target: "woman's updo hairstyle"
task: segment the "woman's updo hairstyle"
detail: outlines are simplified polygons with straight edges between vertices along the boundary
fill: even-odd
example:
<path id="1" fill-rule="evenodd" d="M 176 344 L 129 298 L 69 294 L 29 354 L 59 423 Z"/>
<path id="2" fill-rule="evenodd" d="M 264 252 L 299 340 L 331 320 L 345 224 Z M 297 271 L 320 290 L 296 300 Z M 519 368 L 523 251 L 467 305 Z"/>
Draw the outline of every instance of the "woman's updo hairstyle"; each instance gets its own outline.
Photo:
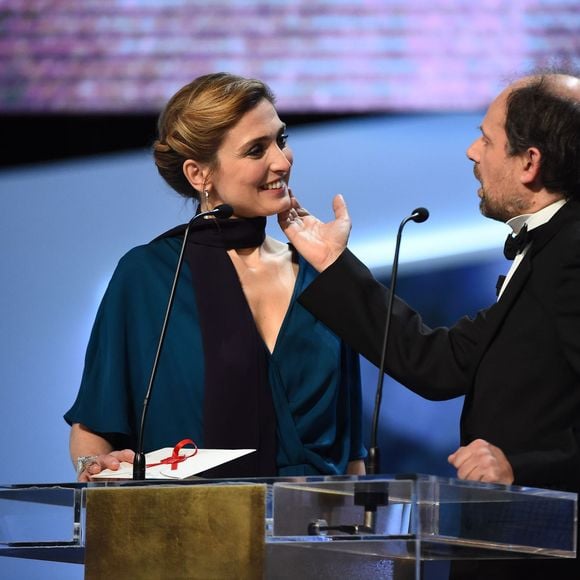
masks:
<path id="1" fill-rule="evenodd" d="M 275 98 L 269 87 L 259 80 L 245 78 L 226 73 L 215 73 L 199 77 L 179 90 L 169 101 L 158 119 L 158 138 L 154 143 L 153 149 L 155 162 L 160 174 L 169 185 L 182 196 L 200 199 L 200 192 L 193 188 L 184 175 L 183 164 L 188 158 L 215 168 L 217 152 L 228 130 L 236 124 L 246 112 L 250 111 L 264 99 L 274 104 Z"/>

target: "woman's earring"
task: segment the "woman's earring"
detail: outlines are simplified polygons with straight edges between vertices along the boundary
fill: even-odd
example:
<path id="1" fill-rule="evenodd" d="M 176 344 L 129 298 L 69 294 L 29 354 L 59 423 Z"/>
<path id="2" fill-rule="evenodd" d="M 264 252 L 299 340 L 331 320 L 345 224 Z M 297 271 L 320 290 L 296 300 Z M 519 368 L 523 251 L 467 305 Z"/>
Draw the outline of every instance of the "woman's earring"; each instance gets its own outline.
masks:
<path id="1" fill-rule="evenodd" d="M 206 188 L 203 192 L 205 197 L 205 203 L 206 207 L 209 207 L 209 192 Z"/>

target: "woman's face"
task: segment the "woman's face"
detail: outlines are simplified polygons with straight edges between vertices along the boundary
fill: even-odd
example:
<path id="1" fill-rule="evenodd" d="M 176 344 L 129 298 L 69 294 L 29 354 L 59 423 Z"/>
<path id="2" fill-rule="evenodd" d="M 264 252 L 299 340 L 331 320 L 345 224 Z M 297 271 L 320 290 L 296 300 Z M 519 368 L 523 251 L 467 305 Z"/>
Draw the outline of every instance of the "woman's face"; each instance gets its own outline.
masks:
<path id="1" fill-rule="evenodd" d="M 247 112 L 234 127 L 228 131 L 222 144 L 217 153 L 217 166 L 209 176 L 210 204 L 212 208 L 225 202 L 233 207 L 235 216 L 244 217 L 270 216 L 290 208 L 288 184 L 293 158 L 292 152 L 286 145 L 285 127 L 272 104 L 264 99 L 253 109 Z"/>

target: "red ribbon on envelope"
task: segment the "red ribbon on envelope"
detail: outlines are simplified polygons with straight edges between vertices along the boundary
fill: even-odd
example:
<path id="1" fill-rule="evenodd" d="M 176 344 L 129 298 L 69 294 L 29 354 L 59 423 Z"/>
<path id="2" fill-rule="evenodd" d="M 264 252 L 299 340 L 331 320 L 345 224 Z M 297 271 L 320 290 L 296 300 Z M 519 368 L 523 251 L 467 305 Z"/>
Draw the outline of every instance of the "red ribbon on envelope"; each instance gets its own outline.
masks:
<path id="1" fill-rule="evenodd" d="M 179 464 L 187 459 L 196 455 L 198 451 L 198 448 L 194 441 L 190 439 L 183 439 L 175 446 L 173 450 L 172 455 L 163 459 L 156 463 L 146 465 L 147 468 L 165 464 L 166 465 L 171 465 L 171 470 L 176 470 Z M 179 453 L 184 446 L 189 444 L 193 445 L 194 449 L 192 453 L 188 455 L 180 455 Z"/>

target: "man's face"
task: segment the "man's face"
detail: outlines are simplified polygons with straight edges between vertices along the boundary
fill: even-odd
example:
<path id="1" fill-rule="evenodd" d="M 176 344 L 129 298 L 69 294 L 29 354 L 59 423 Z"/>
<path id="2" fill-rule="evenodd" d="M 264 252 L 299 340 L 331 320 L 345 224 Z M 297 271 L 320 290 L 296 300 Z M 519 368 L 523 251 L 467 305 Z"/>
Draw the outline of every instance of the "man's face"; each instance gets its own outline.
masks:
<path id="1" fill-rule="evenodd" d="M 524 213 L 529 206 L 529 194 L 520 182 L 518 171 L 521 167 L 521 160 L 519 156 L 509 156 L 507 138 L 505 130 L 506 99 L 510 89 L 508 88 L 496 98 L 490 106 L 480 128 L 482 135 L 471 144 L 467 151 L 467 155 L 474 163 L 474 175 L 481 185 L 478 191 L 480 199 L 480 209 L 483 215 L 492 219 L 505 222 L 511 218 Z"/>

